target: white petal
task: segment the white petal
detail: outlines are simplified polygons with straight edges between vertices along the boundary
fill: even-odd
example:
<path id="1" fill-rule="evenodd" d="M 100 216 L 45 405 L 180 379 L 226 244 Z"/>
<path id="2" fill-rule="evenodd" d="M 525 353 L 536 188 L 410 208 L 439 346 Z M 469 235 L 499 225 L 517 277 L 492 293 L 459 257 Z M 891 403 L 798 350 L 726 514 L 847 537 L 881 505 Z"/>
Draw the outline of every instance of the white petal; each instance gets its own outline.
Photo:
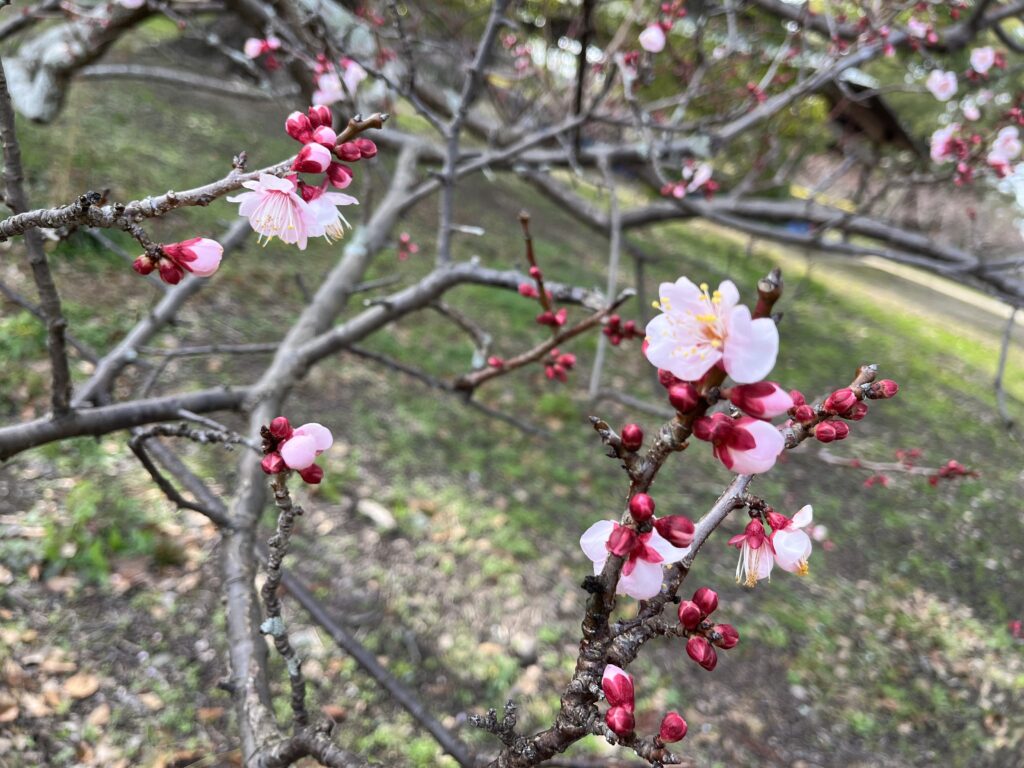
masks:
<path id="1" fill-rule="evenodd" d="M 630 575 L 621 577 L 616 591 L 621 594 L 626 594 L 638 600 L 645 600 L 655 596 L 660 592 L 663 576 L 663 570 L 660 564 L 654 564 L 642 560 L 638 560 L 635 567 Z"/>
<path id="2" fill-rule="evenodd" d="M 608 520 L 603 520 L 595 523 L 581 536 L 580 545 L 586 556 L 596 564 L 600 562 L 602 568 L 608 556 L 607 542 L 614 528 L 615 522 Z"/>
<path id="3" fill-rule="evenodd" d="M 805 528 L 807 526 L 813 521 L 813 509 L 811 505 L 805 505 L 796 513 L 792 519 L 792 527 L 799 529 Z"/>
<path id="4" fill-rule="evenodd" d="M 651 537 L 645 544 L 659 553 L 663 559 L 663 564 L 671 564 L 679 561 L 687 554 L 687 549 L 676 547 L 658 533 L 657 530 L 652 530 Z"/>
<path id="5" fill-rule="evenodd" d="M 735 381 L 742 384 L 760 381 L 771 371 L 775 364 L 779 345 L 778 330 L 773 320 L 766 318 L 752 320 L 749 309 L 744 306 L 736 306 L 729 315 L 728 324 L 728 335 L 726 339 L 724 353 L 724 366 L 730 377 Z"/>

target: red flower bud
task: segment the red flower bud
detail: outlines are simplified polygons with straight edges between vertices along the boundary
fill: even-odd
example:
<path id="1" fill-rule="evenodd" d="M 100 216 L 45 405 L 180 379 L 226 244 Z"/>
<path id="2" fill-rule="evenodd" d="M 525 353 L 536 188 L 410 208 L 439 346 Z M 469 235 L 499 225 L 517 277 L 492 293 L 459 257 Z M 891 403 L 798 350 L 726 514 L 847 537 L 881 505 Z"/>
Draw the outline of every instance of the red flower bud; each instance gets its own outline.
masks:
<path id="1" fill-rule="evenodd" d="M 625 737 L 633 732 L 635 725 L 634 714 L 622 706 L 616 706 L 611 708 L 606 712 L 605 721 L 608 727 L 620 737 Z"/>
<path id="2" fill-rule="evenodd" d="M 285 128 L 289 136 L 298 141 L 304 144 L 308 143 L 312 140 L 313 126 L 308 116 L 297 111 L 290 114 L 286 120 Z"/>
<path id="3" fill-rule="evenodd" d="M 810 405 L 802 404 L 793 409 L 793 416 L 796 421 L 806 423 L 813 421 L 816 415 L 814 410 Z"/>
<path id="4" fill-rule="evenodd" d="M 680 382 L 670 386 L 668 390 L 669 403 L 680 413 L 689 413 L 695 409 L 699 400 L 699 395 L 693 384 L 686 382 Z"/>
<path id="5" fill-rule="evenodd" d="M 314 464 L 306 468 L 298 471 L 299 476 L 307 483 L 312 484 L 319 484 L 323 478 L 324 472 L 318 465 Z"/>
<path id="6" fill-rule="evenodd" d="M 835 439 L 840 440 L 844 439 L 850 434 L 850 428 L 845 422 L 837 421 L 831 421 L 830 423 L 835 431 Z"/>
<path id="7" fill-rule="evenodd" d="M 148 255 L 141 255 L 133 262 L 132 267 L 139 275 L 148 275 L 154 270 L 154 264 Z"/>
<path id="8" fill-rule="evenodd" d="M 327 177 L 333 187 L 341 189 L 346 188 L 351 183 L 353 176 L 352 170 L 346 166 L 332 160 L 326 172 Z"/>
<path id="9" fill-rule="evenodd" d="M 667 389 L 680 381 L 676 376 L 669 371 L 664 369 L 658 369 L 658 378 L 661 385 Z M 644 347 L 646 348 L 646 341 L 645 339 Z"/>
<path id="10" fill-rule="evenodd" d="M 261 469 L 267 474 L 276 474 L 287 468 L 286 467 L 283 460 L 279 453 L 274 452 L 265 456 L 261 462 Z"/>
<path id="11" fill-rule="evenodd" d="M 716 624 L 713 630 L 722 637 L 714 641 L 714 644 L 725 650 L 731 649 L 737 645 L 739 641 L 739 635 L 737 630 L 730 624 Z"/>
<path id="12" fill-rule="evenodd" d="M 868 410 L 868 405 L 862 401 L 858 401 L 851 409 L 842 415 L 844 418 L 855 421 L 858 421 L 864 418 Z"/>
<path id="13" fill-rule="evenodd" d="M 671 711 L 664 716 L 660 728 L 658 738 L 664 743 L 671 743 L 680 741 L 686 736 L 688 729 L 686 721 L 675 711 Z"/>
<path id="14" fill-rule="evenodd" d="M 824 402 L 823 406 L 826 411 L 833 413 L 843 413 L 849 410 L 856 404 L 857 400 L 855 392 L 850 388 L 843 388 L 836 391 L 829 395 Z"/>
<path id="15" fill-rule="evenodd" d="M 504 368 L 504 360 L 500 357 L 496 356 L 492 356 L 488 358 L 487 363 L 490 366 L 496 368 Z"/>
<path id="16" fill-rule="evenodd" d="M 706 616 L 714 612 L 718 606 L 718 596 L 715 591 L 707 587 L 702 587 L 695 592 L 692 599 Z"/>
<path id="17" fill-rule="evenodd" d="M 636 545 L 638 540 L 636 532 L 630 528 L 616 524 L 616 525 L 606 544 L 608 551 L 612 554 L 619 557 L 627 557 L 632 551 Z"/>
<path id="18" fill-rule="evenodd" d="M 165 259 L 161 259 L 159 263 L 159 274 L 161 279 L 168 284 L 174 285 L 181 281 L 185 271 L 177 265 Z"/>
<path id="19" fill-rule="evenodd" d="M 647 522 L 653 515 L 655 508 L 655 502 L 650 496 L 644 493 L 638 493 L 629 500 L 629 511 L 635 522 L 639 524 Z"/>
<path id="20" fill-rule="evenodd" d="M 694 601 L 682 601 L 678 608 L 678 618 L 683 627 L 689 630 L 696 629 L 703 619 L 703 615 L 699 606 Z"/>
<path id="21" fill-rule="evenodd" d="M 623 425 L 621 432 L 621 441 L 623 446 L 626 450 L 633 451 L 639 450 L 643 443 L 644 433 L 641 427 L 634 423 Z"/>
<path id="22" fill-rule="evenodd" d="M 895 381 L 884 379 L 872 385 L 872 392 L 877 398 L 886 399 L 894 397 L 899 392 L 899 386 Z"/>
<path id="23" fill-rule="evenodd" d="M 682 515 L 668 515 L 655 520 L 654 526 L 658 533 L 675 547 L 687 547 L 692 543 L 695 529 L 693 522 L 688 518 Z"/>
<path id="24" fill-rule="evenodd" d="M 377 147 L 372 140 L 365 138 L 358 138 L 353 142 L 358 149 L 362 158 L 367 159 L 373 158 L 377 155 L 378 151 Z"/>
<path id="25" fill-rule="evenodd" d="M 354 162 L 362 159 L 362 154 L 358 146 L 353 142 L 344 142 L 335 146 L 335 153 L 340 160 L 348 162 Z"/>
<path id="26" fill-rule="evenodd" d="M 531 266 L 529 270 L 529 274 L 534 280 L 538 280 L 542 278 L 542 274 L 540 269 L 535 266 Z"/>
<path id="27" fill-rule="evenodd" d="M 834 425 L 835 422 L 825 421 L 816 425 L 814 429 L 814 435 L 820 442 L 829 443 L 836 439 L 836 431 Z"/>
<path id="28" fill-rule="evenodd" d="M 708 671 L 712 671 L 717 664 L 717 654 L 714 648 L 705 637 L 699 635 L 695 635 L 690 637 L 687 643 L 686 649 L 689 656 L 702 667 Z"/>
<path id="29" fill-rule="evenodd" d="M 308 116 L 310 123 L 314 129 L 321 126 L 332 126 L 333 120 L 330 108 L 324 105 L 314 105 L 309 107 L 308 112 Z"/>
<path id="30" fill-rule="evenodd" d="M 273 418 L 269 426 L 269 430 L 272 435 L 280 440 L 287 440 L 292 436 L 293 430 L 290 425 L 289 420 L 284 416 Z"/>
<path id="31" fill-rule="evenodd" d="M 789 394 L 793 401 L 795 406 L 798 406 L 806 404 L 806 399 L 802 393 L 798 390 L 790 390 Z"/>
<path id="32" fill-rule="evenodd" d="M 768 524 L 770 525 L 773 531 L 783 530 L 789 523 L 790 519 L 778 512 L 771 510 L 766 515 Z"/>

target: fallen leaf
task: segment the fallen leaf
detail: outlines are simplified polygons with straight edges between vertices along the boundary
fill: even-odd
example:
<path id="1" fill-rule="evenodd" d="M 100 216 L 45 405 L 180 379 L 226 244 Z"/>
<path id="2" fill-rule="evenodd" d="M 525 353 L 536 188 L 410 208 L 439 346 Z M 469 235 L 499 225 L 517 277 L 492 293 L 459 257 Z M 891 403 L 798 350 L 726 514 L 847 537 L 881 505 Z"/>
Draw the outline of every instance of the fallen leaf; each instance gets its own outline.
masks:
<path id="1" fill-rule="evenodd" d="M 52 714 L 52 710 L 46 703 L 41 695 L 25 693 L 21 697 L 20 703 L 24 708 L 28 717 L 46 717 Z"/>
<path id="2" fill-rule="evenodd" d="M 75 699 L 85 699 L 92 695 L 98 690 L 100 683 L 99 678 L 95 675 L 83 672 L 81 672 L 72 676 L 65 680 L 63 685 L 65 693 Z"/>
<path id="3" fill-rule="evenodd" d="M 337 723 L 343 722 L 347 716 L 347 709 L 339 705 L 323 705 L 321 709 L 322 713 Z"/>
<path id="4" fill-rule="evenodd" d="M 218 707 L 204 707 L 198 708 L 197 713 L 198 720 L 203 723 L 209 723 L 220 719 L 224 715 L 225 711 L 224 707 Z"/>
<path id="5" fill-rule="evenodd" d="M 164 707 L 164 703 L 158 695 L 152 692 L 147 692 L 139 695 L 140 700 L 146 708 L 153 712 L 158 711 Z"/>
<path id="6" fill-rule="evenodd" d="M 11 695 L 6 692 L 0 692 L 0 723 L 5 723 L 14 721 L 19 716 L 19 709 L 16 701 Z"/>
<path id="7" fill-rule="evenodd" d="M 86 723 L 96 727 L 102 727 L 108 724 L 110 719 L 111 711 L 110 707 L 105 701 L 93 709 L 86 718 Z"/>

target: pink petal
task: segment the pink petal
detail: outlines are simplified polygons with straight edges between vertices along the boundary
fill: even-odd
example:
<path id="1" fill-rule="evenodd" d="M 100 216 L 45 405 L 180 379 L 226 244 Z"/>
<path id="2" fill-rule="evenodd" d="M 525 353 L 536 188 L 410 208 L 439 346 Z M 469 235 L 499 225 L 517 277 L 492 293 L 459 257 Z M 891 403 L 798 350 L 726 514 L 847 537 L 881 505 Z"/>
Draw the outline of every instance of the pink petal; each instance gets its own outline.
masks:
<path id="1" fill-rule="evenodd" d="M 278 451 L 289 468 L 300 470 L 307 468 L 313 464 L 317 455 L 315 439 L 309 435 L 293 435 L 293 437 L 283 443 Z"/>
<path id="2" fill-rule="evenodd" d="M 649 52 L 656 53 L 660 52 L 664 49 L 666 42 L 666 36 L 664 31 L 660 25 L 655 23 L 648 26 L 639 34 L 639 42 L 642 48 Z"/>
<path id="3" fill-rule="evenodd" d="M 805 505 L 793 516 L 791 523 L 791 527 L 797 529 L 802 529 L 809 525 L 813 519 L 813 509 L 811 505 Z"/>
<path id="4" fill-rule="evenodd" d="M 769 423 L 752 419 L 742 426 L 755 438 L 755 447 L 746 451 L 729 450 L 729 456 L 733 462 L 730 469 L 738 474 L 756 474 L 765 472 L 772 468 L 785 446 L 784 438 L 778 430 Z"/>
<path id="5" fill-rule="evenodd" d="M 294 434 L 299 435 L 309 435 L 314 439 L 316 451 L 320 453 L 329 449 L 333 443 L 333 436 L 330 430 L 318 423 L 306 423 L 295 429 Z"/>
<path id="6" fill-rule="evenodd" d="M 196 258 L 188 264 L 188 269 L 197 275 L 203 277 L 208 277 L 216 272 L 222 259 L 223 247 L 217 242 L 208 238 L 197 238 L 198 242 L 189 246 L 190 250 L 195 254 Z"/>
<path id="7" fill-rule="evenodd" d="M 778 330 L 773 320 L 766 318 L 752 320 L 749 309 L 744 306 L 736 306 L 729 316 L 729 326 L 724 352 L 724 365 L 727 372 L 734 381 L 742 384 L 760 381 L 771 371 L 775 364 L 778 351 L 779 341 Z"/>

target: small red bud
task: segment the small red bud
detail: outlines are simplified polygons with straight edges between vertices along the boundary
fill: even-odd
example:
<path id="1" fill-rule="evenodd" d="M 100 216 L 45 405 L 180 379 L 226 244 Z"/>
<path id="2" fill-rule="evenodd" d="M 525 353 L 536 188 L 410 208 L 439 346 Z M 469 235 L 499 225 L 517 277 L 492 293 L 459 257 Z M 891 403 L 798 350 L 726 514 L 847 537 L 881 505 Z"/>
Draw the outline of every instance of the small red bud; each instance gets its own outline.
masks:
<path id="1" fill-rule="evenodd" d="M 141 255 L 133 262 L 132 267 L 139 275 L 148 275 L 154 270 L 154 264 L 148 255 Z"/>
<path id="2" fill-rule="evenodd" d="M 292 435 L 293 431 L 290 425 L 289 420 L 284 416 L 273 418 L 269 426 L 269 430 L 274 437 L 283 440 L 289 439 Z"/>
<path id="3" fill-rule="evenodd" d="M 680 382 L 669 387 L 668 391 L 669 401 L 672 406 L 680 413 L 689 413 L 695 409 L 699 400 L 699 396 L 695 387 L 690 382 Z"/>
<path id="4" fill-rule="evenodd" d="M 768 524 L 770 525 L 773 531 L 783 530 L 789 523 L 790 519 L 783 515 L 771 509 L 766 515 Z"/>
<path id="5" fill-rule="evenodd" d="M 378 152 L 377 146 L 375 144 L 372 140 L 365 138 L 358 138 L 353 142 L 359 151 L 360 155 L 363 159 L 369 159 L 375 157 Z"/>
<path id="6" fill-rule="evenodd" d="M 332 127 L 333 120 L 330 108 L 324 105 L 313 105 L 308 108 L 307 112 L 310 124 L 315 128 L 322 126 Z M 292 113 L 296 115 L 301 113 Z"/>
<path id="7" fill-rule="evenodd" d="M 610 708 L 607 712 L 605 718 L 606 723 L 610 729 L 620 737 L 625 737 L 633 732 L 635 725 L 634 714 L 623 706 L 616 706 Z"/>
<path id="8" fill-rule="evenodd" d="M 858 401 L 851 409 L 842 415 L 844 418 L 855 421 L 858 421 L 862 419 L 866 416 L 868 409 L 868 405 L 862 401 Z"/>
<path id="9" fill-rule="evenodd" d="M 629 511 L 635 522 L 641 524 L 650 520 L 654 513 L 655 507 L 655 502 L 648 494 L 642 493 L 638 493 L 629 500 Z"/>
<path id="10" fill-rule="evenodd" d="M 165 282 L 172 285 L 178 284 L 184 275 L 184 271 L 177 265 L 165 259 L 161 259 L 159 263 L 159 274 L 161 279 Z"/>
<path id="11" fill-rule="evenodd" d="M 286 467 L 283 460 L 279 453 L 274 452 L 265 456 L 261 462 L 261 469 L 267 474 L 276 474 L 287 468 Z"/>
<path id="12" fill-rule="evenodd" d="M 655 520 L 654 525 L 659 534 L 674 546 L 682 548 L 690 545 L 693 540 L 695 529 L 693 522 L 688 518 L 682 515 L 668 515 Z"/>
<path id="13" fill-rule="evenodd" d="M 706 616 L 714 612 L 718 606 L 718 596 L 715 591 L 707 587 L 702 587 L 695 592 L 692 599 L 698 606 Z"/>
<path id="14" fill-rule="evenodd" d="M 834 427 L 834 422 L 826 421 L 816 425 L 814 429 L 814 435 L 820 442 L 829 443 L 836 439 L 836 431 Z"/>
<path id="15" fill-rule="evenodd" d="M 688 729 L 686 721 L 675 711 L 671 711 L 665 715 L 660 726 L 658 738 L 664 743 L 671 743 L 680 741 L 686 736 Z"/>
<path id="16" fill-rule="evenodd" d="M 703 619 L 702 611 L 696 603 L 692 601 L 682 601 L 678 608 L 678 618 L 683 627 L 689 630 L 696 629 Z"/>
<path id="17" fill-rule="evenodd" d="M 795 406 L 798 406 L 806 404 L 806 400 L 803 394 L 798 390 L 793 389 L 789 393 L 793 401 Z"/>
<path id="18" fill-rule="evenodd" d="M 504 360 L 500 357 L 496 356 L 492 356 L 488 358 L 487 363 L 490 367 L 499 368 L 499 369 L 504 367 Z"/>
<path id="19" fill-rule="evenodd" d="M 708 671 L 712 671 L 717 664 L 717 654 L 715 650 L 705 637 L 699 635 L 695 635 L 690 637 L 687 643 L 686 649 L 689 656 L 702 667 Z"/>
<path id="20" fill-rule="evenodd" d="M 542 278 L 542 274 L 540 269 L 535 266 L 531 266 L 529 270 L 529 274 L 534 280 L 538 280 Z"/>
<path id="21" fill-rule="evenodd" d="M 892 398 L 899 392 L 899 385 L 894 381 L 885 379 L 876 383 L 872 386 L 872 390 L 877 397 L 884 399 Z"/>
<path id="22" fill-rule="evenodd" d="M 720 635 L 720 638 L 714 641 L 715 645 L 724 650 L 728 650 L 736 646 L 739 641 L 739 635 L 737 630 L 730 624 L 719 624 L 714 626 L 714 631 Z"/>
<path id="23" fill-rule="evenodd" d="M 635 531 L 625 526 L 616 525 L 606 544 L 608 551 L 612 554 L 619 557 L 627 557 L 632 551 L 637 544 L 638 538 Z"/>
<path id="24" fill-rule="evenodd" d="M 305 482 L 311 484 L 319 484 L 323 478 L 324 472 L 318 465 L 314 464 L 306 468 L 298 471 L 298 473 Z"/>
<path id="25" fill-rule="evenodd" d="M 362 154 L 358 146 L 353 142 L 346 142 L 336 145 L 335 150 L 337 157 L 343 161 L 350 162 L 358 161 L 362 158 Z"/>
<path id="26" fill-rule="evenodd" d="M 658 378 L 661 385 L 667 389 L 680 381 L 676 376 L 669 371 L 664 369 L 658 369 Z M 646 339 L 645 341 L 645 349 L 646 347 Z"/>
<path id="27" fill-rule="evenodd" d="M 832 413 L 843 413 L 850 410 L 856 404 L 857 400 L 856 394 L 851 388 L 844 388 L 834 392 L 827 397 L 823 405 L 824 409 Z"/>
<path id="28" fill-rule="evenodd" d="M 835 432 L 835 440 L 843 440 L 850 434 L 850 428 L 845 422 L 837 421 L 831 421 L 830 423 Z"/>
<path id="29" fill-rule="evenodd" d="M 621 441 L 623 446 L 626 450 L 633 451 L 639 450 L 643 443 L 644 433 L 641 427 L 634 423 L 630 423 L 623 426 L 621 432 Z"/>

